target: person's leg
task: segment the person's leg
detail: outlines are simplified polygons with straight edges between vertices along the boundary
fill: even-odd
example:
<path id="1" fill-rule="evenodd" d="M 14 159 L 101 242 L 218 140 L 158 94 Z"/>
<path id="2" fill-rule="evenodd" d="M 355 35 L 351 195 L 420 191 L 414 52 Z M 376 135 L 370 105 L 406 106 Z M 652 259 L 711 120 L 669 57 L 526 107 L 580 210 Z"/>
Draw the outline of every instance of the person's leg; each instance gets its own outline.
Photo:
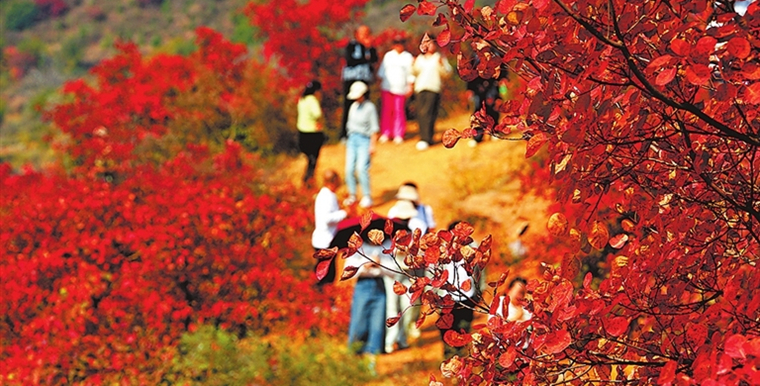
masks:
<path id="1" fill-rule="evenodd" d="M 371 310 L 371 299 L 373 288 L 372 281 L 362 280 L 358 280 L 354 290 L 354 294 L 352 300 L 349 329 L 348 338 L 348 345 L 350 349 L 355 348 L 354 344 L 365 339 L 369 332 L 368 327 L 367 318 Z M 363 352 L 366 348 L 366 343 L 363 349 L 358 347 L 357 352 Z"/>
<path id="2" fill-rule="evenodd" d="M 420 140 L 432 144 L 432 127 L 433 123 L 432 118 L 432 109 L 433 95 L 436 94 L 429 91 L 421 91 L 416 95 L 417 109 L 417 120 L 419 128 Z"/>
<path id="3" fill-rule="evenodd" d="M 382 279 L 378 279 L 373 281 L 376 285 L 372 293 L 371 308 L 367 320 L 369 330 L 368 335 L 367 343 L 365 347 L 364 352 L 371 354 L 378 354 L 383 348 L 383 338 L 385 331 L 386 300 L 384 287 Z"/>
<path id="4" fill-rule="evenodd" d="M 371 138 L 359 135 L 355 135 L 357 144 L 356 145 L 356 166 L 359 182 L 361 186 L 363 196 L 371 197 L 370 182 L 369 172 L 370 164 L 370 155 L 369 153 L 370 139 Z M 355 194 L 355 187 L 354 192 Z"/>
<path id="5" fill-rule="evenodd" d="M 406 97 L 403 95 L 393 95 L 392 104 L 393 102 L 393 110 L 392 135 L 394 138 L 400 138 L 403 140 L 405 134 L 406 128 L 406 124 L 405 103 Z"/>
<path id="6" fill-rule="evenodd" d="M 399 312 L 399 295 L 395 294 L 393 287 L 395 280 L 389 276 L 384 276 L 383 279 L 385 289 L 386 301 L 386 318 L 396 317 Z M 384 341 L 385 351 L 389 353 L 393 350 L 393 345 L 399 337 L 399 330 L 403 330 L 401 321 L 393 326 L 387 327 Z"/>
<path id="7" fill-rule="evenodd" d="M 357 162 L 357 155 L 359 142 L 358 138 L 362 136 L 354 134 L 355 135 L 349 135 L 346 145 L 346 155 L 345 176 L 346 186 L 350 196 L 356 198 L 357 183 L 355 173 Z"/>
<path id="8" fill-rule="evenodd" d="M 306 135 L 307 142 L 306 144 L 305 151 L 308 160 L 307 165 L 307 169 L 303 179 L 305 183 L 309 181 L 313 178 L 318 158 L 324 138 L 323 133 L 320 132 L 316 133 L 301 133 Z"/>
<path id="9" fill-rule="evenodd" d="M 343 108 L 341 124 L 340 139 L 347 138 L 346 124 L 348 116 L 348 112 L 351 105 L 353 101 L 348 99 L 347 95 L 348 95 L 351 85 L 354 81 L 343 81 Z"/>
<path id="10" fill-rule="evenodd" d="M 381 101 L 380 105 L 381 109 L 380 124 L 380 133 L 382 137 L 389 138 L 392 136 L 393 112 L 393 94 L 385 90 L 381 90 Z"/>
<path id="11" fill-rule="evenodd" d="M 432 98 L 430 120 L 429 131 L 430 139 L 429 143 L 433 144 L 432 143 L 435 133 L 435 126 L 437 119 L 440 107 L 441 93 L 432 93 Z"/>

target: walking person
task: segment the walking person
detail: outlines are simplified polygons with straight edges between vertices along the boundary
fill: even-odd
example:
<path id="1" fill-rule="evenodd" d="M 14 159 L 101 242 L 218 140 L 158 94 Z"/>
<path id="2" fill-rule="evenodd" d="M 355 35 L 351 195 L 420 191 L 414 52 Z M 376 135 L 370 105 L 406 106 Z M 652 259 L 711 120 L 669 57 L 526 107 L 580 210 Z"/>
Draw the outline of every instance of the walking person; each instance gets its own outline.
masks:
<path id="1" fill-rule="evenodd" d="M 336 234 L 338 223 L 347 217 L 347 211 L 340 209 L 336 193 L 341 184 L 341 180 L 338 174 L 332 169 L 324 170 L 323 177 L 323 186 L 318 193 L 316 197 L 314 206 L 315 222 L 315 228 L 312 234 L 311 242 L 315 251 L 328 248 Z M 335 280 L 336 270 L 334 258 L 327 274 L 318 284 L 321 288 L 323 285 L 332 283 Z"/>
<path id="2" fill-rule="evenodd" d="M 349 206 L 356 202 L 357 192 L 357 174 L 363 196 L 359 202 L 359 207 L 368 208 L 372 206 L 369 174 L 370 158 L 375 150 L 379 128 L 377 111 L 374 104 L 367 99 L 368 86 L 365 82 L 358 81 L 353 83 L 349 92 L 349 97 L 354 101 L 350 107 L 346 126 L 348 134 L 346 150 L 346 181 L 349 197 L 344 201 L 344 205 Z"/>
<path id="3" fill-rule="evenodd" d="M 348 111 L 353 101 L 348 95 L 352 84 L 357 81 L 361 81 L 369 85 L 373 83 L 374 79 L 374 71 L 373 66 L 378 60 L 377 50 L 372 46 L 372 39 L 370 33 L 370 29 L 365 25 L 361 25 L 354 31 L 354 38 L 347 45 L 345 49 L 345 59 L 346 63 L 342 70 L 343 91 L 344 99 L 340 138 L 345 140 L 347 137 L 346 123 L 348 118 Z"/>
<path id="4" fill-rule="evenodd" d="M 405 105 L 406 99 L 412 92 L 412 86 L 414 82 L 414 77 L 412 73 L 413 55 L 405 50 L 405 37 L 398 36 L 393 39 L 392 49 L 384 55 L 377 74 L 381 80 L 381 133 L 380 142 L 385 142 L 391 139 L 398 144 L 403 142 L 406 129 L 406 120 Z"/>
<path id="5" fill-rule="evenodd" d="M 392 262 L 389 255 L 383 253 L 383 248 L 390 248 L 390 242 L 386 242 L 384 246 L 378 246 L 367 243 L 362 246 L 361 253 L 357 252 L 346 259 L 345 265 L 358 268 L 352 301 L 348 338 L 349 348 L 360 354 L 366 355 L 371 373 L 375 373 L 376 357 L 383 348 L 383 337 L 385 329 L 386 311 L 386 296 L 383 277 L 387 271 L 381 266 L 392 267 Z"/>
<path id="6" fill-rule="evenodd" d="M 417 119 L 420 135 L 420 140 L 416 145 L 417 150 L 426 150 L 432 142 L 435 129 L 435 124 L 438 114 L 441 96 L 442 78 L 447 76 L 452 72 L 452 68 L 448 61 L 437 51 L 438 47 L 434 36 L 426 35 L 420 46 L 421 54 L 415 58 L 413 65 L 415 100 L 417 104 Z"/>
<path id="7" fill-rule="evenodd" d="M 322 114 L 319 97 L 321 93 L 321 82 L 314 80 L 307 83 L 297 104 L 297 128 L 299 133 L 298 144 L 300 151 L 307 156 L 307 167 L 303 179 L 304 184 L 310 184 L 313 178 L 320 151 L 325 139 L 321 120 Z"/>

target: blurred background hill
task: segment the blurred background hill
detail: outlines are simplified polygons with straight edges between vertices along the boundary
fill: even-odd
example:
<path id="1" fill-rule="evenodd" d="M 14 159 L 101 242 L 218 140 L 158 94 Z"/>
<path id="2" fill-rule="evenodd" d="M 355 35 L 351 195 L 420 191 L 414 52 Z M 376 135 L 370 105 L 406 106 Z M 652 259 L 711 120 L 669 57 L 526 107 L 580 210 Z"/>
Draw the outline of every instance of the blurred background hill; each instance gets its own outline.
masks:
<path id="1" fill-rule="evenodd" d="M 76 0 L 3 0 L 0 4 L 0 130 L 0 160 L 10 161 L 16 167 L 27 163 L 37 167 L 46 164 L 53 155 L 47 144 L 50 136 L 58 135 L 42 117 L 45 107 L 60 101 L 59 90 L 66 81 L 78 78 L 87 78 L 87 71 L 99 62 L 116 54 L 114 43 L 121 40 L 135 43 L 146 58 L 159 53 L 188 55 L 196 49 L 194 39 L 196 27 L 207 26 L 219 32 L 232 42 L 243 43 L 248 47 L 250 55 L 261 55 L 261 38 L 257 38 L 255 29 L 241 10 L 250 0 L 136 0 L 114 1 Z M 403 4 L 392 0 L 375 0 L 367 3 L 364 20 L 374 31 L 383 31 L 389 28 L 406 30 L 415 33 L 425 30 L 428 23 L 420 17 L 401 24 L 397 12 Z M 350 37 L 352 25 L 339 32 Z"/>

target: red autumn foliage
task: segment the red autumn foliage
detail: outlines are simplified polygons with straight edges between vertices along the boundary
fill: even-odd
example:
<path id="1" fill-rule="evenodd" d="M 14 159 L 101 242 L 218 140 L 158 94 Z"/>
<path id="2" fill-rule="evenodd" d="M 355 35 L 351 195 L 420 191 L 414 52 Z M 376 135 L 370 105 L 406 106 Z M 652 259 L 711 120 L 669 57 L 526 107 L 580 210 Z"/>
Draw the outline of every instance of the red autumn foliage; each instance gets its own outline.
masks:
<path id="1" fill-rule="evenodd" d="M 488 129 L 495 136 L 526 140 L 526 157 L 545 152 L 548 159 L 542 177 L 529 178 L 539 190 L 553 186 L 561 216 L 553 216 L 543 254 L 558 257 L 544 266 L 543 277 L 528 283 L 533 317 L 528 323 L 508 322 L 498 316 L 473 331 L 469 357 L 449 360 L 442 368 L 444 375 L 457 378 L 462 384 L 581 384 L 610 381 L 638 384 L 755 384 L 760 377 L 760 298 L 757 294 L 760 214 L 758 183 L 760 164 L 759 68 L 760 6 L 752 2 L 743 17 L 734 12 L 733 2 L 678 1 L 633 3 L 622 1 L 531 1 L 499 0 L 492 6 L 477 7 L 469 0 L 464 3 L 436 1 L 405 6 L 401 16 L 408 19 L 414 11 L 427 15 L 431 3 L 442 6 L 436 22 L 450 31 L 449 50 L 458 57 L 458 71 L 463 78 L 494 77 L 511 70 L 524 80 L 515 92 L 523 95 L 501 105 L 502 118 Z M 400 245 L 410 261 L 422 261 L 424 250 L 435 244 L 441 251 L 437 264 L 430 268 L 436 275 L 446 261 L 464 259 L 472 271 L 490 257 L 490 248 L 467 249 L 468 239 L 442 232 Z M 427 287 L 422 303 L 442 309 L 442 298 Z M 451 145 L 471 128 L 461 134 L 454 131 L 446 135 Z M 492 283 L 496 293 L 501 283 Z M 479 308 L 487 313 L 487 302 Z"/>
<path id="2" fill-rule="evenodd" d="M 63 149 L 75 162 L 72 168 L 14 173 L 8 165 L 0 165 L 0 313 L 0 363 L 0 384 L 94 384 L 115 383 L 158 384 L 168 369 L 180 336 L 202 324 L 212 324 L 239 334 L 265 334 L 276 331 L 302 335 L 316 330 L 334 334 L 346 328 L 347 311 L 339 309 L 346 294 L 315 291 L 310 247 L 295 235 L 307 235 L 312 225 L 312 202 L 292 186 L 272 186 L 263 180 L 260 158 L 246 155 L 241 144 L 228 139 L 184 132 L 194 124 L 209 130 L 223 131 L 220 115 L 233 117 L 268 108 L 252 106 L 242 95 L 254 88 L 249 71 L 262 68 L 246 59 L 244 48 L 226 41 L 213 30 L 198 29 L 198 51 L 189 57 L 161 55 L 146 60 L 132 44 L 119 44 L 121 53 L 93 68 L 94 85 L 78 79 L 63 87 L 69 98 L 50 112 L 51 120 L 70 137 Z M 151 151 L 151 142 L 164 144 L 160 156 Z M 176 140 L 184 135 L 194 140 Z"/>
<path id="3" fill-rule="evenodd" d="M 63 0 L 33 0 L 36 6 L 41 15 L 56 17 L 60 16 L 67 11 L 69 7 L 67 3 Z"/>

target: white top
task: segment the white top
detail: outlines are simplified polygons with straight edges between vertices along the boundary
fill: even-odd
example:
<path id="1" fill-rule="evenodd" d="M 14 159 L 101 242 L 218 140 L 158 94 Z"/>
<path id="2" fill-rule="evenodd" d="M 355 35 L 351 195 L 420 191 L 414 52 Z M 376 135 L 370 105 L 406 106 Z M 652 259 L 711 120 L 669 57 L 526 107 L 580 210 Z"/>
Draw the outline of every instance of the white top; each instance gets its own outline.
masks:
<path id="1" fill-rule="evenodd" d="M 522 306 L 514 306 L 511 301 L 508 305 L 508 315 L 506 319 L 508 321 L 515 321 L 522 322 L 530 320 L 532 318 L 532 314 Z M 496 315 L 503 317 L 502 309 L 503 303 L 506 298 L 505 296 L 501 296 L 499 302 L 497 310 Z M 489 318 L 493 316 L 494 315 L 489 315 Z M 520 316 L 517 315 L 520 314 Z"/>
<path id="2" fill-rule="evenodd" d="M 347 217 L 347 212 L 340 209 L 336 194 L 326 187 L 322 187 L 318 193 L 315 200 L 315 228 L 312 234 L 312 247 L 323 249 L 329 247 L 337 231 L 337 224 Z"/>
<path id="3" fill-rule="evenodd" d="M 452 68 L 448 61 L 442 58 L 441 54 L 436 52 L 430 55 L 421 54 L 415 58 L 413 65 L 413 73 L 415 76 L 414 91 L 418 93 L 422 91 L 431 91 L 437 93 L 441 92 L 442 77 L 446 76 L 452 72 Z"/>
<path id="4" fill-rule="evenodd" d="M 389 276 L 393 277 L 394 275 L 392 271 L 375 266 L 367 260 L 367 256 L 381 265 L 388 268 L 397 269 L 392 256 L 382 253 L 383 249 L 391 247 L 388 240 L 382 247 L 365 242 L 360 249 L 366 257 L 358 252 L 346 258 L 344 265 L 347 266 L 359 267 L 357 274 L 353 277 L 360 278 Z"/>
<path id="5" fill-rule="evenodd" d="M 447 282 L 453 285 L 454 287 L 460 289 L 457 291 L 449 292 L 452 296 L 453 300 L 458 302 L 466 300 L 468 298 L 472 298 L 476 293 L 478 285 L 471 276 L 468 275 L 464 267 L 464 261 L 460 260 L 459 262 L 451 262 L 445 265 L 445 268 L 448 273 L 448 277 Z M 461 289 L 462 285 L 468 280 L 472 282 L 469 290 L 465 291 Z"/>
<path id="6" fill-rule="evenodd" d="M 375 105 L 371 102 L 366 100 L 362 102 L 353 102 L 350 107 L 347 118 L 346 127 L 348 134 L 357 133 L 366 136 L 370 136 L 375 133 L 379 132 L 379 124 L 377 111 Z"/>
<path id="7" fill-rule="evenodd" d="M 412 70 L 414 58 L 409 52 L 405 51 L 399 53 L 395 50 L 391 50 L 386 53 L 378 70 L 378 75 L 381 80 L 381 89 L 397 95 L 405 95 L 411 90 L 411 86 L 415 80 Z"/>

